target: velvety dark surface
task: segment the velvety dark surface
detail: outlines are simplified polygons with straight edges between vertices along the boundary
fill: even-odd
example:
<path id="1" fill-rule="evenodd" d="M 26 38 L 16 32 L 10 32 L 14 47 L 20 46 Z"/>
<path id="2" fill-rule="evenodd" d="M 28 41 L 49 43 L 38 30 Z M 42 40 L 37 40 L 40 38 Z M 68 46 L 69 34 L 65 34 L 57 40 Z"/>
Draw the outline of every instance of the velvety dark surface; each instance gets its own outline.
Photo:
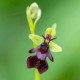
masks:
<path id="1" fill-rule="evenodd" d="M 54 23 L 56 22 L 57 24 L 57 31 L 56 38 L 57 38 L 54 42 L 59 45 L 63 48 L 63 52 L 59 53 L 52 53 L 53 57 L 54 55 L 54 60 L 53 64 L 50 60 L 47 59 L 49 67 L 49 71 L 48 69 L 47 72 L 41 75 L 41 80 L 80 80 L 80 0 L 0 0 L 0 80 L 35 80 L 35 69 L 28 69 L 26 66 L 26 58 L 27 58 L 33 54 L 30 55 L 27 51 L 34 47 L 33 46 L 32 42 L 28 37 L 29 33 L 30 33 L 28 25 L 26 18 L 26 7 L 32 3 L 34 1 L 38 3 L 42 11 L 42 15 L 40 20 L 38 21 L 35 32 L 39 35 L 44 35 L 46 28 L 50 26 Z"/>

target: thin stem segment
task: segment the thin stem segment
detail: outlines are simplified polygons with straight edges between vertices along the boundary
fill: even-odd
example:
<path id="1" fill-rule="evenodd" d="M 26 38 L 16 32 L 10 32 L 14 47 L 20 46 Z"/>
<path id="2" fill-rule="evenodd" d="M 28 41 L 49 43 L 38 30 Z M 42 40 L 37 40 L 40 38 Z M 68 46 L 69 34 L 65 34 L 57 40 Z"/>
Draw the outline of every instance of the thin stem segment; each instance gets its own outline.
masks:
<path id="1" fill-rule="evenodd" d="M 40 80 L 40 74 L 36 68 L 35 75 L 35 80 Z"/>

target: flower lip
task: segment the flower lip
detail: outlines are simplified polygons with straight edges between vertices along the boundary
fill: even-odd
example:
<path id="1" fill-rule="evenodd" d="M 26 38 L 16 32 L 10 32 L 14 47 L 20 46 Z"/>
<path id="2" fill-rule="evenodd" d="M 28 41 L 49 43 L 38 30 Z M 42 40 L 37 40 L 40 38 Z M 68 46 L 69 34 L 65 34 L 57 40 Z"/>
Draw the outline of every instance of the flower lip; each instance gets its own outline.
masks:
<path id="1" fill-rule="evenodd" d="M 49 48 L 49 45 L 44 43 L 42 43 L 39 49 L 39 51 L 43 53 L 43 54 L 47 52 Z"/>

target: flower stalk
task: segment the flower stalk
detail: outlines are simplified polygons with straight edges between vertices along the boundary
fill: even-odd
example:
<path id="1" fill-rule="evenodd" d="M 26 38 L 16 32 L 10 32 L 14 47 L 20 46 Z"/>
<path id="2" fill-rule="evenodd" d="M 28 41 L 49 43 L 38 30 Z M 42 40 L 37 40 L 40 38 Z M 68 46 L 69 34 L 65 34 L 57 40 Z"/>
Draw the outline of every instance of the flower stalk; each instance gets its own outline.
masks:
<path id="1" fill-rule="evenodd" d="M 31 4 L 29 8 L 29 5 L 26 10 L 27 19 L 29 26 L 30 32 L 31 34 L 35 34 L 35 28 L 36 24 L 39 19 L 41 15 L 41 11 L 37 4 L 35 2 Z M 36 68 L 35 73 L 35 80 L 40 80 L 40 74 Z M 33 41 L 34 48 L 38 47 L 37 46 Z M 34 22 L 33 20 L 34 18 Z"/>

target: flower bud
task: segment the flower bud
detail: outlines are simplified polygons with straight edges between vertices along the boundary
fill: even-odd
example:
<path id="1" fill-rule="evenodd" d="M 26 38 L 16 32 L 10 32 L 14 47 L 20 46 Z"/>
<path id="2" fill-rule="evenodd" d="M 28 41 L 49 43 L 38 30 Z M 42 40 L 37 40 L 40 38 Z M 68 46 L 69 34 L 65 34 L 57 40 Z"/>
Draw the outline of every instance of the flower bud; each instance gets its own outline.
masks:
<path id="1" fill-rule="evenodd" d="M 28 14 L 30 14 L 32 19 L 37 19 L 38 20 L 41 16 L 41 10 L 38 5 L 38 4 L 34 2 L 34 3 L 31 4 L 30 7 L 28 7 L 27 11 L 31 12 Z"/>

